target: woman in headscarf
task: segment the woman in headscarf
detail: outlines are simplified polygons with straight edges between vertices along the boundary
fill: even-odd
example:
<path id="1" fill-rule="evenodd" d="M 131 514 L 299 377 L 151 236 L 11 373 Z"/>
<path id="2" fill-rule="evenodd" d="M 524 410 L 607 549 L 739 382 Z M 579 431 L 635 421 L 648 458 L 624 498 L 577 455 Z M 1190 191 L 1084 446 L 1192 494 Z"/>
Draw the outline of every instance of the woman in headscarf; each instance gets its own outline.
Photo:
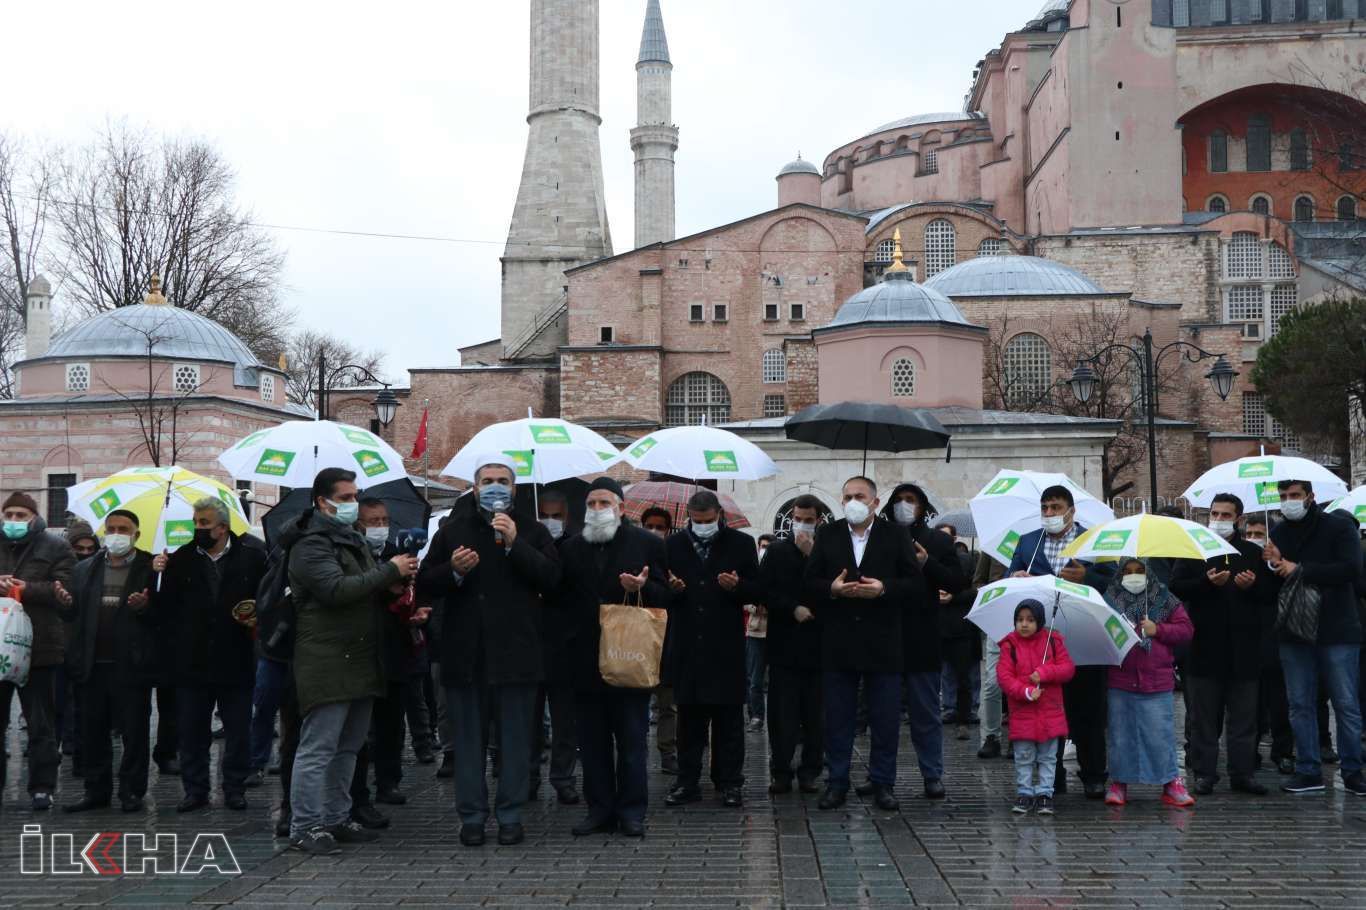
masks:
<path id="1" fill-rule="evenodd" d="M 1108 697 L 1109 716 L 1107 737 L 1110 784 L 1105 800 L 1108 805 L 1121 806 L 1127 802 L 1127 787 L 1131 784 L 1163 785 L 1162 802 L 1181 809 L 1194 805 L 1181 776 L 1177 760 L 1174 718 L 1174 648 L 1187 644 L 1193 636 L 1193 626 L 1183 606 L 1157 578 L 1150 574 L 1145 560 L 1130 558 L 1123 561 L 1119 574 L 1105 594 L 1106 601 L 1132 626 L 1139 639 L 1120 666 L 1110 671 Z"/>

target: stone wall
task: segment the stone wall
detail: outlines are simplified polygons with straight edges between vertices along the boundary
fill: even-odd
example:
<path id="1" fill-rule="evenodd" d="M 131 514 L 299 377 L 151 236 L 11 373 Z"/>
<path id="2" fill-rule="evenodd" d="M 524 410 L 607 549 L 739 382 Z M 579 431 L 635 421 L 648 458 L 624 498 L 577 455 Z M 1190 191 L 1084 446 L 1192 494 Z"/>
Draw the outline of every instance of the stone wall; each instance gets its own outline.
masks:
<path id="1" fill-rule="evenodd" d="M 657 424 L 662 422 L 662 399 L 660 391 L 661 352 L 656 348 L 637 350 L 603 347 L 594 349 L 562 348 L 560 380 L 560 416 L 567 420 L 591 424 L 603 418 L 636 420 Z"/>

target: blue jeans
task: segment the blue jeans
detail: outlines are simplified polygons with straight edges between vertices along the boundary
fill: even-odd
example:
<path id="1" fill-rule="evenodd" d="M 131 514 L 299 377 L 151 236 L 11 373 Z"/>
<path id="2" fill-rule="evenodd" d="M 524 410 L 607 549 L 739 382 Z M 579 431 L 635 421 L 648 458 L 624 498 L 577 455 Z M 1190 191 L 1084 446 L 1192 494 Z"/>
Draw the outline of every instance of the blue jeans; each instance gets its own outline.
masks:
<path id="1" fill-rule="evenodd" d="M 748 689 L 747 705 L 749 720 L 765 718 L 765 674 L 767 662 L 766 638 L 746 637 L 746 673 Z"/>
<path id="2" fill-rule="evenodd" d="M 289 664 L 259 657 L 257 665 L 252 705 L 253 711 L 250 732 L 250 766 L 253 771 L 264 770 L 270 763 L 275 718 L 285 687 L 290 683 Z"/>
<path id="3" fill-rule="evenodd" d="M 1321 674 L 1337 720 L 1340 772 L 1344 779 L 1362 770 L 1362 751 L 1360 738 L 1362 725 L 1358 694 L 1360 645 L 1312 645 L 1283 642 L 1280 646 L 1281 663 L 1285 679 L 1291 725 L 1294 732 L 1297 774 L 1317 777 L 1321 775 L 1320 735 L 1316 709 L 1318 681 Z"/>
<path id="4" fill-rule="evenodd" d="M 904 674 L 904 695 L 912 743 L 915 749 L 920 770 L 925 781 L 941 780 L 944 772 L 943 747 L 943 727 L 939 712 L 939 693 L 940 673 L 936 671 L 912 672 Z"/>
<path id="5" fill-rule="evenodd" d="M 873 783 L 888 787 L 895 786 L 897 750 L 899 735 L 899 693 L 902 675 L 894 673 L 877 673 L 861 674 L 856 671 L 828 671 L 824 673 L 825 741 L 828 769 L 828 785 L 833 789 L 847 790 L 849 786 L 859 681 L 862 676 L 868 692 L 870 739 L 869 778 Z"/>
<path id="6" fill-rule="evenodd" d="M 1016 776 L 1017 794 L 1023 797 L 1053 797 L 1059 739 L 1055 738 L 1042 742 L 1020 740 L 1014 741 L 1014 760 Z M 1033 781 L 1037 770 L 1037 784 Z"/>
<path id="7" fill-rule="evenodd" d="M 294 760 L 290 790 L 291 836 L 296 837 L 317 826 L 334 826 L 348 820 L 352 807 L 351 788 L 358 751 L 364 743 L 369 729 L 373 698 L 365 698 L 316 706 L 302 719 L 299 743 Z"/>

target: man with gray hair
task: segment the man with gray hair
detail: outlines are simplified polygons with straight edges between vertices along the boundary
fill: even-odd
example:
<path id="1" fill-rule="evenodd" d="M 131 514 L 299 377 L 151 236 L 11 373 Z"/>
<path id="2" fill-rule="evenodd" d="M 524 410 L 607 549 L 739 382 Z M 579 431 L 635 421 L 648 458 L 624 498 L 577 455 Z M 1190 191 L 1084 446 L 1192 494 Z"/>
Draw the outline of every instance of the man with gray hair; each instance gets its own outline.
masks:
<path id="1" fill-rule="evenodd" d="M 174 553 L 157 557 L 153 569 L 164 568 L 159 592 L 153 584 L 152 607 L 157 624 L 164 630 L 163 643 L 177 693 L 180 760 L 184 797 L 176 811 L 189 812 L 209 806 L 211 729 L 215 706 L 222 717 L 224 740 L 221 775 L 225 807 L 238 811 L 246 809 L 245 788 L 250 767 L 250 729 L 255 662 L 253 643 L 254 601 L 268 561 L 264 546 L 258 539 L 232 533 L 228 505 L 212 496 L 193 503 L 193 539 L 180 545 Z"/>

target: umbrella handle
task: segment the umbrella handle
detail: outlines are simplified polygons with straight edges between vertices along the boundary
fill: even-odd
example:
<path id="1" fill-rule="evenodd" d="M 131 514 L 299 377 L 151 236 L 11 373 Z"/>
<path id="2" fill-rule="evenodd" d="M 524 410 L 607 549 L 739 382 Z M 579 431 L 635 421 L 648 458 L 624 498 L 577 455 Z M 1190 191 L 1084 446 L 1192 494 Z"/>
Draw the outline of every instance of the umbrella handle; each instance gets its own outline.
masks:
<path id="1" fill-rule="evenodd" d="M 1057 617 L 1060 611 L 1060 593 L 1055 593 L 1055 604 L 1052 619 L 1049 624 L 1049 629 L 1047 634 L 1043 656 L 1041 663 L 1046 663 L 1054 627 L 1056 624 Z"/>

